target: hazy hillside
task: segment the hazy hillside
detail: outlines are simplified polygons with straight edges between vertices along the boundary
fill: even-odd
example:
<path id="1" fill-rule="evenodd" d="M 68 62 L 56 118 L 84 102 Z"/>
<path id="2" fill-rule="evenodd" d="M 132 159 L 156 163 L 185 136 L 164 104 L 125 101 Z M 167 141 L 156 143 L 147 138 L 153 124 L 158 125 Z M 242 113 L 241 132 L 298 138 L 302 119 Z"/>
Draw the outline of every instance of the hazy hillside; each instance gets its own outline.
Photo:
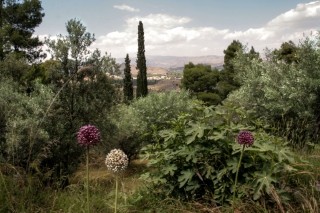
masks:
<path id="1" fill-rule="evenodd" d="M 224 61 L 224 56 L 208 55 L 207 56 L 189 57 L 168 56 L 146 56 L 147 66 L 154 67 L 159 67 L 167 69 L 182 68 L 184 67 L 184 65 L 190 62 L 194 62 L 192 63 L 197 64 L 199 63 L 211 65 L 213 67 L 217 67 L 222 66 Z M 124 58 L 116 58 L 117 62 L 121 64 L 124 63 Z M 131 65 L 136 65 L 136 58 L 130 58 L 131 60 Z"/>
<path id="2" fill-rule="evenodd" d="M 163 75 L 167 73 L 168 71 L 168 70 L 164 68 L 158 67 L 147 66 L 147 73 L 152 74 L 159 74 Z M 137 72 L 136 65 L 132 65 L 130 66 L 131 68 L 131 73 L 134 75 L 136 75 L 138 71 Z M 125 65 L 123 62 L 120 67 L 121 73 L 122 75 L 124 72 Z"/>

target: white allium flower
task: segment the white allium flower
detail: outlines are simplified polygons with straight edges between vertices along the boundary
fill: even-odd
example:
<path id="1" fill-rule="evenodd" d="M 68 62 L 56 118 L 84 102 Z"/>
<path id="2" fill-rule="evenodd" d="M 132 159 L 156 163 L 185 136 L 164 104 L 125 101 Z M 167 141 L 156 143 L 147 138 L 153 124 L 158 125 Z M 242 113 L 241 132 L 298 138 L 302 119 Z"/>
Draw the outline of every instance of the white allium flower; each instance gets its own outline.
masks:
<path id="1" fill-rule="evenodd" d="M 126 169 L 128 165 L 128 158 L 127 156 L 122 150 L 118 149 L 112 149 L 109 154 L 106 156 L 105 163 L 107 167 L 107 169 L 113 172 L 120 172 Z"/>

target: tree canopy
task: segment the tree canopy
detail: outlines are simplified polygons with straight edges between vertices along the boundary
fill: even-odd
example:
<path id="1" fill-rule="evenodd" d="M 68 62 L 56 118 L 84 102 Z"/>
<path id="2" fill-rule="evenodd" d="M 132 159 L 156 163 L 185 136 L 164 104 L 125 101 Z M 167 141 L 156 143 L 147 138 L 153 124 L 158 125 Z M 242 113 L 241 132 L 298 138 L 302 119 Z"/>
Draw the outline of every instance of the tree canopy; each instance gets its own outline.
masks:
<path id="1" fill-rule="evenodd" d="M 21 3 L 15 0 L 0 0 L 0 60 L 3 60 L 6 55 L 13 52 L 17 54 L 22 57 L 27 57 L 29 61 L 33 61 L 39 58 L 45 58 L 46 56 L 41 49 L 42 43 L 38 37 L 33 37 L 34 29 L 41 23 L 44 16 L 43 9 L 41 5 L 41 1 L 37 0 L 26 0 Z"/>
<path id="2" fill-rule="evenodd" d="M 183 78 L 181 82 L 183 88 L 187 89 L 191 91 L 196 94 L 198 98 L 202 100 L 208 104 L 217 104 L 221 102 L 221 99 L 218 93 L 217 86 L 219 79 L 219 71 L 216 69 L 212 69 L 210 65 L 206 65 L 200 64 L 195 65 L 191 62 L 188 63 L 190 64 L 186 64 L 183 71 Z"/>

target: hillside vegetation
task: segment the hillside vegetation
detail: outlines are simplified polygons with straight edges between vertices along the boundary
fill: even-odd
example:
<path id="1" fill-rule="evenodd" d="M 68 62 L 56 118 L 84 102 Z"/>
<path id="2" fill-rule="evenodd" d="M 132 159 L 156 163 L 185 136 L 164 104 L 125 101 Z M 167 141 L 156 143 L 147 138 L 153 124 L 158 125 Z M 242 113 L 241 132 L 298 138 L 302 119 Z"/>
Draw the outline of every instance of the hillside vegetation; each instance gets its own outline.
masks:
<path id="1" fill-rule="evenodd" d="M 120 73 L 120 65 L 108 54 L 103 55 L 98 49 L 92 52 L 88 51 L 95 38 L 78 19 L 71 19 L 66 24 L 67 35 L 60 35 L 55 39 L 47 38 L 45 42 L 52 58 L 42 62 L 35 50 L 43 44 L 38 39 L 25 41 L 34 41 L 34 47 L 21 47 L 2 31 L 0 38 L 7 39 L 0 52 L 0 212 L 126 212 L 160 212 L 259 213 L 263 212 L 282 213 L 320 213 L 320 147 L 319 143 L 320 113 L 320 35 L 305 37 L 297 44 L 290 41 L 283 43 L 279 49 L 267 50 L 263 55 L 235 40 L 225 50 L 223 70 L 212 69 L 211 65 L 189 63 L 185 64 L 182 81 L 173 78 L 150 86 L 138 97 L 133 96 L 129 56 L 126 62 L 126 82 L 115 78 Z M 38 11 L 38 21 L 32 25 L 23 26 L 32 30 L 41 20 L 41 1 L 30 1 Z M 144 44 L 140 42 L 140 65 L 145 69 Z M 6 2 L 0 10 L 13 9 Z M 5 26 L 13 28 L 17 26 L 6 20 Z M 139 22 L 140 35 L 143 35 L 143 24 Z M 124 95 L 124 86 L 128 94 L 129 98 Z M 23 3 L 18 3 L 14 6 L 19 8 Z M 146 82 L 147 74 L 142 78 Z"/>

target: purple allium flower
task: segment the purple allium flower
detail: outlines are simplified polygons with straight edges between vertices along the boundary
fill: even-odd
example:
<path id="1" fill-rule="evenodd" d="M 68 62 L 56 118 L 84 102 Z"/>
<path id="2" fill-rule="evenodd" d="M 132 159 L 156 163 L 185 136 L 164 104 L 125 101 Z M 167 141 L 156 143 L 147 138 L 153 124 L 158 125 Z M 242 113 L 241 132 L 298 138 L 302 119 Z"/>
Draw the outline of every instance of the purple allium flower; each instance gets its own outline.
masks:
<path id="1" fill-rule="evenodd" d="M 316 187 L 320 187 L 320 184 L 316 184 Z"/>
<path id="2" fill-rule="evenodd" d="M 254 142 L 254 137 L 252 133 L 249 131 L 245 130 L 241 132 L 240 132 L 238 136 L 237 135 L 237 140 L 240 145 L 243 145 L 247 147 L 251 146 Z"/>
<path id="3" fill-rule="evenodd" d="M 81 127 L 79 132 L 77 133 L 78 137 L 78 143 L 82 146 L 86 146 L 86 147 L 90 146 L 94 146 L 97 145 L 100 140 L 100 133 L 98 129 L 95 126 L 89 125 L 85 126 L 83 126 Z"/>
<path id="4" fill-rule="evenodd" d="M 110 151 L 110 153 L 106 156 L 105 163 L 106 165 L 108 170 L 109 170 L 116 173 L 116 172 L 120 172 L 126 169 L 129 161 L 127 156 L 122 150 L 118 149 L 114 149 Z"/>

